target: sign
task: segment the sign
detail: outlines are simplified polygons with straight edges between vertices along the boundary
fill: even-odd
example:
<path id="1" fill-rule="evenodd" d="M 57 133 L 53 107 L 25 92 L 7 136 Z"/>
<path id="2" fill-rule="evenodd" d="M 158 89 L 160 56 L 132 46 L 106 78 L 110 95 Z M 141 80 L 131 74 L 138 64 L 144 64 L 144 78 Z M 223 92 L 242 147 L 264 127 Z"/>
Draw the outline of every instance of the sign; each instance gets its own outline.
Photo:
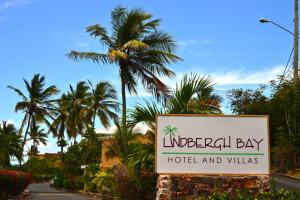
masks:
<path id="1" fill-rule="evenodd" d="M 268 116 L 250 116 L 194 115 L 158 115 L 156 123 L 157 124 L 156 139 L 156 172 L 162 174 L 220 174 L 249 175 L 270 174 L 270 161 Z"/>

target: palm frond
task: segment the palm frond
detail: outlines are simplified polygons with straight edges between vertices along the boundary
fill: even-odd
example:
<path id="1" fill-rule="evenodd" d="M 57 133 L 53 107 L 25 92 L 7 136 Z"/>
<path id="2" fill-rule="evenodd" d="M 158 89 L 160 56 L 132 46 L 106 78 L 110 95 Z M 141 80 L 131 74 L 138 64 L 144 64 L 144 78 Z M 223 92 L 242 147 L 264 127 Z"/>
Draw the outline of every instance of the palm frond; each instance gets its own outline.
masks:
<path id="1" fill-rule="evenodd" d="M 173 52 L 176 45 L 175 41 L 174 40 L 171 36 L 164 32 L 160 31 L 156 31 L 148 34 L 142 39 L 142 42 L 146 43 L 149 47 L 150 48 L 154 50 L 165 51 L 171 53 L 169 52 Z"/>
<path id="2" fill-rule="evenodd" d="M 29 100 L 28 99 L 20 90 L 12 86 L 7 86 L 8 88 L 13 90 L 14 91 L 25 101 Z"/>
<path id="3" fill-rule="evenodd" d="M 86 29 L 86 33 L 87 31 L 92 37 L 99 38 L 101 42 L 105 44 L 107 47 L 111 48 L 115 46 L 113 42 L 107 34 L 107 33 L 106 29 L 98 24 L 90 26 L 89 25 Z"/>
<path id="4" fill-rule="evenodd" d="M 109 62 L 108 56 L 105 54 L 98 53 L 92 52 L 83 52 L 72 51 L 66 55 L 71 59 L 76 60 L 74 61 L 89 60 L 95 63 L 99 63 L 108 64 Z"/>

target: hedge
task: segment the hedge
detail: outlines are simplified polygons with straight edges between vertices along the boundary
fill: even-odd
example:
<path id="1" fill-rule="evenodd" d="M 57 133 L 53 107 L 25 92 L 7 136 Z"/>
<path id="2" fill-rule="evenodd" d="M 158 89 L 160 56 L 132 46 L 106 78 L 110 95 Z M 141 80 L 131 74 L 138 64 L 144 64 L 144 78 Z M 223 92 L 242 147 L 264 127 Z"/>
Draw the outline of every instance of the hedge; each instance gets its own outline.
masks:
<path id="1" fill-rule="evenodd" d="M 32 175 L 27 173 L 22 172 L 13 170 L 0 170 L 0 199 L 8 199 L 6 198 L 17 196 L 21 194 L 27 187 L 30 183 L 32 179 Z"/>

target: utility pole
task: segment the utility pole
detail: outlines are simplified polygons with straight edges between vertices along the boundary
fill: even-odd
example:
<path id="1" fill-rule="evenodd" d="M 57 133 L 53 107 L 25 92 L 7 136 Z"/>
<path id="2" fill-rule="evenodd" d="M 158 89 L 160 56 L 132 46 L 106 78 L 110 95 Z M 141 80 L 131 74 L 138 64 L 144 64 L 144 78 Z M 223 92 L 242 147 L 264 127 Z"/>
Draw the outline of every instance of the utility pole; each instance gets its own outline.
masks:
<path id="1" fill-rule="evenodd" d="M 298 0 L 294 0 L 294 59 L 293 72 L 293 76 L 294 80 L 298 80 L 299 79 L 298 68 Z"/>

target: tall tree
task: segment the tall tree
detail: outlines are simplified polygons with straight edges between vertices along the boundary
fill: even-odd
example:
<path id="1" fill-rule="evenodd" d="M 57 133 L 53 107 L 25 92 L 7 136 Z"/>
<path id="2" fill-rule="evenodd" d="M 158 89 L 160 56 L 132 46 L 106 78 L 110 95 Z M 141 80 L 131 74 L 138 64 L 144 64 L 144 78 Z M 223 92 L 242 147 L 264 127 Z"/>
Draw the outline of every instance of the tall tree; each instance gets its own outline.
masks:
<path id="1" fill-rule="evenodd" d="M 61 159 L 63 159 L 63 149 L 67 144 L 66 140 L 65 139 L 65 132 L 67 125 L 67 121 L 69 114 L 69 100 L 72 98 L 69 98 L 66 94 L 62 94 L 62 95 L 57 101 L 57 110 L 58 114 L 57 115 L 53 121 L 50 127 L 49 131 L 51 131 L 54 137 L 57 138 L 57 144 L 61 149 Z"/>
<path id="2" fill-rule="evenodd" d="M 10 166 L 10 159 L 11 157 L 15 157 L 20 160 L 20 152 L 21 148 L 20 141 L 20 137 L 17 133 L 17 131 L 13 124 L 9 124 L 5 121 L 4 120 L 0 126 L 0 169 L 5 168 Z"/>
<path id="3" fill-rule="evenodd" d="M 118 115 L 115 113 L 119 111 L 119 104 L 115 101 L 117 100 L 117 96 L 116 91 L 110 83 L 106 82 L 100 82 L 95 85 L 97 86 L 95 86 L 89 81 L 90 86 L 92 91 L 90 97 L 91 103 L 90 101 L 90 106 L 89 110 L 91 119 L 92 127 L 93 128 L 95 128 L 95 125 L 96 117 L 98 117 L 100 121 L 105 128 L 108 128 L 110 125 L 110 120 L 112 119 L 116 122 Z"/>
<path id="4" fill-rule="evenodd" d="M 23 119 L 19 130 L 19 134 L 22 135 L 23 129 L 26 125 L 26 131 L 25 129 L 22 145 L 21 143 L 22 148 L 22 152 L 23 152 L 29 130 L 30 127 L 34 127 L 38 123 L 44 123 L 49 126 L 50 126 L 49 118 L 53 119 L 53 115 L 57 112 L 54 103 L 53 96 L 59 92 L 56 86 L 52 85 L 46 88 L 45 87 L 45 77 L 39 74 L 35 74 L 30 82 L 24 79 L 23 78 L 26 88 L 27 92 L 27 96 L 19 89 L 12 86 L 7 86 L 14 91 L 20 96 L 22 100 L 16 104 L 15 109 L 16 112 L 21 111 L 25 114 Z"/>
<path id="5" fill-rule="evenodd" d="M 32 145 L 31 150 L 35 150 L 31 152 L 34 152 L 35 154 L 39 153 L 38 148 L 39 145 L 41 144 L 45 145 L 47 144 L 47 140 L 48 134 L 43 130 L 45 129 L 40 129 L 40 126 L 36 125 L 33 128 L 32 126 L 30 133 L 29 131 L 30 140 L 32 140 Z"/>
<path id="6" fill-rule="evenodd" d="M 169 95 L 169 88 L 159 79 L 159 75 L 171 77 L 175 74 L 164 65 L 177 61 L 181 59 L 173 53 L 175 45 L 173 38 L 168 34 L 157 29 L 161 20 L 157 19 L 152 19 L 152 15 L 140 9 L 135 9 L 129 10 L 118 5 L 111 13 L 112 34 L 109 36 L 105 28 L 98 24 L 87 27 L 86 30 L 91 36 L 98 39 L 107 49 L 107 53 L 83 52 L 71 51 L 68 55 L 69 58 L 77 60 L 90 60 L 96 63 L 109 63 L 116 64 L 119 69 L 119 73 L 121 81 L 122 105 L 122 126 L 124 147 L 125 154 L 128 154 L 128 147 L 126 125 L 126 86 L 129 93 L 137 93 L 136 88 L 139 80 L 144 85 L 146 90 L 154 94 L 156 98 L 161 100 Z"/>
<path id="7" fill-rule="evenodd" d="M 77 83 L 75 88 L 73 88 L 70 84 L 70 90 L 67 95 L 68 103 L 68 116 L 66 125 L 68 138 L 69 137 L 74 139 L 74 143 L 76 143 L 76 137 L 84 131 L 88 126 L 90 122 L 90 120 L 88 117 L 89 110 L 90 96 L 89 87 L 86 82 L 82 81 L 78 83 Z"/>

